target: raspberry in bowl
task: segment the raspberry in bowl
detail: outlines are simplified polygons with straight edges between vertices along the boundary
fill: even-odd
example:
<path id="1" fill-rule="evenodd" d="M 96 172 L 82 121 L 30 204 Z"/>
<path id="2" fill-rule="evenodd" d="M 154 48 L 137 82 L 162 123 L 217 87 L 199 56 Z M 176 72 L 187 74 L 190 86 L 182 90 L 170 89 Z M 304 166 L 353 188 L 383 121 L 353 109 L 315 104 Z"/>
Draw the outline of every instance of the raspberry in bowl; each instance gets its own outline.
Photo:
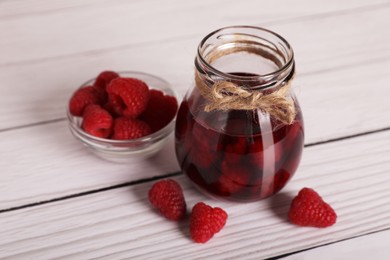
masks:
<path id="1" fill-rule="evenodd" d="M 109 161 L 121 163 L 131 162 L 131 158 L 147 158 L 158 152 L 168 140 L 174 128 L 178 102 L 176 93 L 171 89 L 169 83 L 158 77 L 140 72 L 122 72 L 104 71 L 94 78 L 81 85 L 72 95 L 69 101 L 67 112 L 70 130 L 73 136 L 87 147 L 96 155 Z"/>

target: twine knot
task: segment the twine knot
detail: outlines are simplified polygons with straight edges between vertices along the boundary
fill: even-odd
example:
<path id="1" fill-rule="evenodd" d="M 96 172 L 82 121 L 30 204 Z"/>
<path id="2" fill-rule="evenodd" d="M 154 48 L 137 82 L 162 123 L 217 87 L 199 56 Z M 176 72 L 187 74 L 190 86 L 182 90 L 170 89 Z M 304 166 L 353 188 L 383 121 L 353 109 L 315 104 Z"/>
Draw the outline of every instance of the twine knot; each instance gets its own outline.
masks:
<path id="1" fill-rule="evenodd" d="M 225 81 L 218 81 L 210 87 L 200 78 L 200 74 L 196 71 L 195 78 L 195 83 L 202 96 L 209 101 L 204 110 L 208 112 L 216 110 L 250 110 L 259 109 L 285 124 L 292 124 L 296 115 L 296 111 L 293 99 L 287 97 L 293 77 L 292 77 L 287 81 L 277 90 L 269 94 L 265 94 L 259 90 L 248 90 L 231 82 Z"/>

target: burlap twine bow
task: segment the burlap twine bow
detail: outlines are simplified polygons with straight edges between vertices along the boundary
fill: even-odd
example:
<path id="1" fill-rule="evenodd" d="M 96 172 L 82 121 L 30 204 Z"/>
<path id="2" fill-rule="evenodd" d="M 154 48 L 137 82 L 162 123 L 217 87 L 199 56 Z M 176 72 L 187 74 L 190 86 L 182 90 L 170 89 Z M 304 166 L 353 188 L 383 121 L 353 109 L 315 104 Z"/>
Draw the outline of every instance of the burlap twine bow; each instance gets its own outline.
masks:
<path id="1" fill-rule="evenodd" d="M 202 78 L 200 74 L 196 70 L 195 77 L 195 84 L 202 96 L 208 100 L 208 104 L 203 108 L 207 112 L 215 110 L 250 110 L 259 109 L 285 124 L 292 124 L 296 115 L 296 111 L 294 102 L 288 95 L 294 75 L 290 77 L 289 81 L 284 81 L 283 85 L 281 86 L 275 91 L 269 94 L 264 94 L 264 92 L 260 90 L 247 90 L 244 86 L 240 86 L 228 81 L 218 81 L 209 87 Z M 235 51 L 233 52 L 244 51 L 249 51 L 246 49 Z M 219 54 L 218 58 L 224 55 Z M 254 53 L 250 49 L 249 52 Z"/>

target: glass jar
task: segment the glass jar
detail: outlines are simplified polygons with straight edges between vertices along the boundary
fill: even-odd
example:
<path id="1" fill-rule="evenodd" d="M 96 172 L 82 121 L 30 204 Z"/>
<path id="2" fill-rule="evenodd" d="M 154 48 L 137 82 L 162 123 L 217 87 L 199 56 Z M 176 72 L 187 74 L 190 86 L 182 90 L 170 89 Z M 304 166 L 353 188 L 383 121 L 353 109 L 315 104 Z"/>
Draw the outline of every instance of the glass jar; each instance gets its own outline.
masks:
<path id="1" fill-rule="evenodd" d="M 253 201 L 269 197 L 282 189 L 294 174 L 300 161 L 304 142 L 303 118 L 298 102 L 290 86 L 295 73 L 295 65 L 293 51 L 288 42 L 276 33 L 258 27 L 242 26 L 235 26 L 219 29 L 209 34 L 200 42 L 195 62 L 195 87 L 188 92 L 181 103 L 176 121 L 175 138 L 176 155 L 182 170 L 197 187 L 212 197 L 235 201 Z"/>

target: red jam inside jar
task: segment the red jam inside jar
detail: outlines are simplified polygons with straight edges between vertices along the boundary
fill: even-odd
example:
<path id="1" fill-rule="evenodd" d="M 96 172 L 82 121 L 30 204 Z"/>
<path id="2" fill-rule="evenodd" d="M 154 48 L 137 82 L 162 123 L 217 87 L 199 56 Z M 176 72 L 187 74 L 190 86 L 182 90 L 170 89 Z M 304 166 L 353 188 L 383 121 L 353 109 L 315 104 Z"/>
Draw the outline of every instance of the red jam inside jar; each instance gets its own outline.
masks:
<path id="1" fill-rule="evenodd" d="M 229 123 L 225 126 L 226 132 L 217 131 L 211 127 L 216 125 L 212 117 L 196 120 L 190 109 L 189 101 L 183 101 L 178 112 L 175 135 L 176 141 L 176 151 L 178 160 L 183 172 L 202 190 L 211 195 L 234 201 L 253 201 L 269 197 L 283 188 L 291 178 L 296 170 L 300 161 L 304 141 L 303 124 L 301 113 L 297 114 L 296 118 L 291 125 L 285 125 L 275 130 L 261 129 L 259 115 L 251 111 L 232 111 L 228 113 Z"/>
<path id="2" fill-rule="evenodd" d="M 182 170 L 200 190 L 213 197 L 233 201 L 254 201 L 268 197 L 278 192 L 284 187 L 294 174 L 300 162 L 304 141 L 304 131 L 302 114 L 297 100 L 291 90 L 286 94 L 293 102 L 296 111 L 294 120 L 289 124 L 283 123 L 260 109 L 240 110 L 236 109 L 224 110 L 215 110 L 206 112 L 204 108 L 209 102 L 196 87 L 192 91 L 188 92 L 180 106 L 176 120 L 175 139 L 175 145 L 177 158 Z M 213 34 L 227 35 L 231 34 L 248 36 L 251 32 L 258 39 L 264 40 L 270 32 L 257 27 L 228 27 L 215 32 L 206 37 L 199 46 L 197 58 L 195 62 L 197 70 L 207 84 L 212 85 L 220 80 L 227 80 L 241 86 L 261 90 L 265 94 L 272 93 L 281 87 L 294 73 L 294 64 L 293 59 L 288 57 L 289 49 L 283 54 L 278 48 L 273 55 L 282 55 L 281 62 L 273 60 L 278 68 L 275 73 L 267 73 L 266 77 L 258 71 L 251 71 L 243 73 L 223 73 L 206 62 L 206 52 L 210 52 L 210 44 L 206 44 Z M 264 33 L 263 37 L 257 37 L 259 30 Z M 240 37 L 231 37 L 235 42 Z M 215 45 L 220 37 L 215 37 Z M 211 49 L 215 51 L 222 48 Z"/>

